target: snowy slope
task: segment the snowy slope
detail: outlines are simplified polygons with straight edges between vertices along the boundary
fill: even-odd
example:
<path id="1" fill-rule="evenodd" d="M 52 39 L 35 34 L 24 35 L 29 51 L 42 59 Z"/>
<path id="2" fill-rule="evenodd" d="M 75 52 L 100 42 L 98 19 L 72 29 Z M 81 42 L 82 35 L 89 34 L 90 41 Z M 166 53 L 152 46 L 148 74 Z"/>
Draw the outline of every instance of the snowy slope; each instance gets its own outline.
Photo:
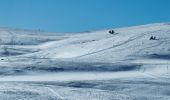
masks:
<path id="1" fill-rule="evenodd" d="M 166 23 L 162 23 L 160 24 L 153 24 L 145 25 L 134 27 L 125 28 L 113 29 L 115 30 L 117 34 L 113 35 L 108 33 L 108 30 L 100 31 L 93 32 L 75 35 L 68 36 L 68 37 L 59 41 L 55 41 L 43 43 L 39 45 L 38 44 L 39 49 L 43 49 L 41 51 L 31 54 L 33 55 L 28 55 L 30 56 L 34 55 L 38 58 L 65 58 L 86 59 L 98 62 L 104 61 L 105 62 L 113 62 L 116 60 L 121 60 L 129 57 L 144 56 L 150 56 L 153 54 L 165 55 L 169 53 L 169 48 L 168 48 L 170 33 L 170 25 Z M 149 40 L 150 36 L 154 36 L 159 40 Z M 160 53 L 159 51 L 162 51 L 161 54 Z"/>
<path id="2" fill-rule="evenodd" d="M 170 23 L 156 23 L 153 24 L 113 29 L 116 33 L 111 35 L 107 30 L 98 31 L 67 35 L 55 35 L 55 33 L 42 32 L 38 31 L 33 31 L 13 29 L 3 28 L 0 29 L 0 82 L 4 83 L 0 87 L 0 97 L 8 96 L 11 99 L 16 100 L 19 98 L 23 99 L 23 95 L 27 95 L 27 99 L 31 96 L 37 95 L 33 100 L 45 98 L 43 100 L 54 99 L 65 100 L 63 98 L 74 100 L 82 100 L 86 99 L 91 100 L 100 100 L 114 98 L 118 100 L 122 100 L 140 99 L 166 100 L 170 98 L 168 93 L 168 89 L 162 85 L 166 82 L 169 87 L 170 70 L 169 72 L 170 56 Z M 21 85 L 14 88 L 12 86 L 19 81 L 25 81 Z M 162 91 L 155 92 L 156 86 L 160 87 Z M 24 86 L 31 88 L 20 91 Z M 25 94 L 19 96 L 16 92 L 18 91 Z M 148 88 L 148 91 L 141 90 L 142 87 Z M 152 36 L 157 38 L 154 40 L 150 40 L 151 35 Z M 83 97 L 77 92 L 83 92 Z M 14 97 L 10 96 L 9 93 L 13 93 Z M 48 83 L 40 83 L 45 80 Z M 87 91 L 93 92 L 90 95 Z M 139 89 L 139 93 L 134 93 Z M 7 81 L 12 81 L 12 83 L 8 83 Z M 130 95 L 126 94 L 131 91 Z M 148 82 L 149 86 L 144 82 Z M 95 86 L 91 86 L 92 82 Z M 56 83 L 61 81 L 61 84 Z M 51 92 L 52 94 L 46 93 L 47 92 Z M 90 80 L 89 83 L 85 81 Z M 133 95 L 139 96 L 137 98 Z M 159 97 L 155 96 L 156 93 Z M 71 91 L 77 91 L 75 92 L 69 92 Z M 64 98 L 63 95 L 67 95 Z M 71 95 L 75 95 L 72 98 Z M 17 82 L 13 83 L 13 81 Z M 5 88 L 9 86 L 11 87 Z"/>
<path id="3" fill-rule="evenodd" d="M 1 29 L 0 34 L 1 46 L 0 44 L 1 65 L 4 70 L 2 70 L 2 73 L 6 73 L 6 71 L 17 69 L 24 73 L 23 70 L 30 71 L 41 70 L 46 71 L 76 71 L 101 71 L 130 70 L 138 68 L 142 66 L 143 69 L 145 63 L 153 62 L 152 65 L 155 61 L 162 63 L 166 66 L 169 62 L 170 56 L 170 49 L 169 45 L 170 39 L 170 23 L 157 23 L 155 24 L 151 24 L 131 27 L 125 28 L 118 28 L 113 30 L 117 33 L 113 34 L 108 33 L 109 30 L 98 31 L 79 34 L 59 36 L 49 35 L 44 35 L 44 33 L 33 31 L 18 30 L 10 29 Z M 151 35 L 152 36 L 156 37 L 156 40 L 150 40 Z M 128 67 L 125 70 L 125 64 Z M 16 71 L 9 73 L 18 73 Z M 121 65 L 121 67 L 118 66 Z"/>

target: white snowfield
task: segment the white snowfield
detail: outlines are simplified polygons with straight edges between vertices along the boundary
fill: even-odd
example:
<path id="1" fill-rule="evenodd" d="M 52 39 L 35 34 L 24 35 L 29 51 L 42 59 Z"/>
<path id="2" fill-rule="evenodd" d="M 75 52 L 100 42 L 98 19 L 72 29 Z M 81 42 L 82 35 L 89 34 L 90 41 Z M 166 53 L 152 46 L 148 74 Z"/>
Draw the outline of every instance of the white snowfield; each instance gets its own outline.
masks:
<path id="1" fill-rule="evenodd" d="M 87 32 L 78 34 L 64 35 L 54 35 L 58 33 L 52 33 L 37 31 L 22 30 L 6 28 L 0 28 L 0 100 L 170 100 L 170 80 L 169 82 L 170 75 L 170 23 L 157 23 L 131 27 L 113 29 L 91 32 Z M 115 34 L 110 34 L 108 30 L 114 30 Z"/>

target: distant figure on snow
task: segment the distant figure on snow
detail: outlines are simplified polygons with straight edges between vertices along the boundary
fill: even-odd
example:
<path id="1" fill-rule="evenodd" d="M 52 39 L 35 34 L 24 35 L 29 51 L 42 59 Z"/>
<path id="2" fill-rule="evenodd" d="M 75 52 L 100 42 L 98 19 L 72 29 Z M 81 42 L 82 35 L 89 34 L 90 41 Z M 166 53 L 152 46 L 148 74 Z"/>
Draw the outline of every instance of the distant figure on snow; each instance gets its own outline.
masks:
<path id="1" fill-rule="evenodd" d="M 154 36 L 151 36 L 150 39 L 151 40 L 159 40 L 155 38 L 157 37 Z"/>
<path id="2" fill-rule="evenodd" d="M 110 35 L 111 34 L 114 34 L 116 32 L 113 30 L 109 30 Z"/>

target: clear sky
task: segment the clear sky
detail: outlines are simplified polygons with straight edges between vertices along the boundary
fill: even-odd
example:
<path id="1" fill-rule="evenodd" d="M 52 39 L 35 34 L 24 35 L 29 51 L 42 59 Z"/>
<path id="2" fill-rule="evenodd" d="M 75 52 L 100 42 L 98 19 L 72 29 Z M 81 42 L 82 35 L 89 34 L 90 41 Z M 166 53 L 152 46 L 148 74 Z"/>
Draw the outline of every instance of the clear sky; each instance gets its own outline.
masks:
<path id="1" fill-rule="evenodd" d="M 52 32 L 80 32 L 92 30 L 97 30 L 109 28 L 122 27 L 151 23 L 164 22 L 170 22 L 170 0 L 0 0 L 0 27 L 25 28 L 23 29 L 39 29 Z"/>

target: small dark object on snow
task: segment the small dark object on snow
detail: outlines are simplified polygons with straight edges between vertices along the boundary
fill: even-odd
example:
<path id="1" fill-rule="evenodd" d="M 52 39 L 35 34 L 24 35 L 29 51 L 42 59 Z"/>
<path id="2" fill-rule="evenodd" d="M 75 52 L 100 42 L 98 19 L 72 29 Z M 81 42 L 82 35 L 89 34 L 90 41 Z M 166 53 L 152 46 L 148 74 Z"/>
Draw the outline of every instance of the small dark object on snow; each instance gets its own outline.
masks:
<path id="1" fill-rule="evenodd" d="M 114 34 L 116 32 L 113 30 L 109 30 L 110 35 L 111 34 Z"/>
<path id="2" fill-rule="evenodd" d="M 154 36 L 151 36 L 150 39 L 151 40 L 159 40 L 155 38 L 157 37 Z"/>
<path id="3" fill-rule="evenodd" d="M 5 59 L 0 59 L 3 60 Z"/>

